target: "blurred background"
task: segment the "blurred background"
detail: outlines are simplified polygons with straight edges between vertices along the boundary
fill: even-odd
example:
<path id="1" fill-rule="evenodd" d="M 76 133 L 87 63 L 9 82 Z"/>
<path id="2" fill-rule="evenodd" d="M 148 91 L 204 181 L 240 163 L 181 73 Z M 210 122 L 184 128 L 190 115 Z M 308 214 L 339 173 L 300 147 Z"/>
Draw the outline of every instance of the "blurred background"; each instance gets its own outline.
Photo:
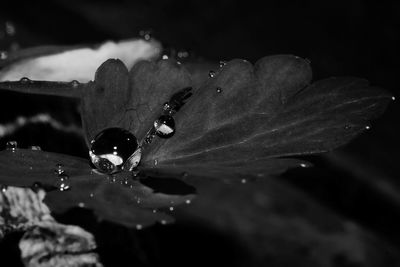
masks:
<path id="1" fill-rule="evenodd" d="M 2 3 L 0 10 L 0 50 L 12 50 L 41 45 L 61 45 L 94 44 L 109 40 L 116 40 L 138 37 L 141 30 L 150 31 L 153 37 L 161 42 L 167 54 L 173 51 L 188 51 L 191 59 L 215 62 L 237 58 L 242 58 L 253 62 L 264 56 L 274 54 L 293 54 L 310 60 L 314 73 L 314 80 L 335 76 L 355 76 L 368 79 L 371 84 L 385 88 L 399 99 L 400 48 L 400 1 L 321 1 L 313 0 L 292 2 L 288 1 L 191 1 L 183 0 L 153 1 L 122 1 L 88 0 L 76 1 L 58 0 L 32 1 L 16 0 L 11 3 Z M 315 168 L 290 171 L 283 175 L 283 179 L 306 193 L 313 199 L 340 215 L 353 220 L 395 246 L 400 247 L 400 183 L 398 179 L 400 171 L 399 152 L 400 147 L 399 112 L 398 101 L 394 101 L 383 116 L 372 123 L 371 129 L 360 136 L 350 144 L 332 153 L 307 158 L 315 164 Z M 29 100 L 16 94 L 0 92 L 0 123 L 5 124 L 14 121 L 20 115 L 35 115 L 43 109 L 57 110 L 59 104 L 51 98 L 30 97 Z M 77 155 L 86 155 L 83 141 L 78 136 L 68 137 L 69 143 L 64 142 L 67 133 L 59 132 L 49 126 L 40 129 L 33 127 L 24 129 L 23 136 L 28 130 L 30 138 L 19 138 L 29 146 L 33 140 L 44 149 Z M 79 121 L 79 115 L 75 110 L 66 112 L 56 112 L 57 120 L 67 124 Z M 7 104 L 10 98 L 14 99 L 12 107 Z M 5 146 L 6 138 L 0 141 L 0 146 Z M 19 137 L 17 131 L 12 138 Z M 75 104 L 67 101 L 66 106 Z"/>

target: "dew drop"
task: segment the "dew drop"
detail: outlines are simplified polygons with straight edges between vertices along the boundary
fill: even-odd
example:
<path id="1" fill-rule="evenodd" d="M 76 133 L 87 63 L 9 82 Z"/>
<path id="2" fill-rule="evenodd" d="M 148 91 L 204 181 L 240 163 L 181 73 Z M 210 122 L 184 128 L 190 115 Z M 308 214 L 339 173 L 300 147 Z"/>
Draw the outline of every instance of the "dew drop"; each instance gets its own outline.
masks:
<path id="1" fill-rule="evenodd" d="M 210 70 L 208 74 L 209 78 L 214 78 L 216 74 L 215 71 L 211 70 Z"/>
<path id="2" fill-rule="evenodd" d="M 219 64 L 220 69 L 221 68 L 225 66 L 227 63 L 226 61 L 220 61 Z"/>
<path id="3" fill-rule="evenodd" d="M 79 87 L 80 83 L 76 80 L 72 80 L 74 81 L 71 81 L 71 85 L 74 89 L 75 88 Z"/>
<path id="4" fill-rule="evenodd" d="M 15 152 L 18 146 L 17 141 L 8 141 L 6 144 L 6 150 L 11 150 L 9 151 Z"/>
<path id="5" fill-rule="evenodd" d="M 91 142 L 91 146 L 89 152 L 89 156 L 94 166 L 102 173 L 111 174 L 118 172 L 124 169 L 131 170 L 139 164 L 141 156 L 141 152 L 136 137 L 128 131 L 121 128 L 109 128 L 102 131 L 98 134 L 95 137 Z"/>
<path id="6" fill-rule="evenodd" d="M 20 82 L 23 83 L 27 83 L 31 81 L 29 78 L 25 77 L 24 77 L 20 79 Z"/>
<path id="7" fill-rule="evenodd" d="M 40 146 L 34 146 L 36 145 L 28 147 L 32 150 L 42 150 Z"/>
<path id="8" fill-rule="evenodd" d="M 1 184 L 0 187 L 1 192 L 6 193 L 8 186 L 6 185 Z"/>
<path id="9" fill-rule="evenodd" d="M 218 87 L 217 86 L 216 91 L 217 93 L 221 93 L 222 92 L 222 88 Z"/>
<path id="10" fill-rule="evenodd" d="M 0 51 L 0 60 L 4 60 L 8 58 L 8 52 L 6 51 Z"/>
<path id="11" fill-rule="evenodd" d="M 58 189 L 60 191 L 66 191 L 70 189 L 70 184 L 69 179 L 64 177 L 64 179 L 59 178 L 55 185 Z"/>
<path id="12" fill-rule="evenodd" d="M 154 122 L 154 126 L 156 133 L 159 137 L 166 138 L 170 137 L 174 134 L 175 130 L 175 122 L 172 116 L 166 115 L 162 115 Z"/>

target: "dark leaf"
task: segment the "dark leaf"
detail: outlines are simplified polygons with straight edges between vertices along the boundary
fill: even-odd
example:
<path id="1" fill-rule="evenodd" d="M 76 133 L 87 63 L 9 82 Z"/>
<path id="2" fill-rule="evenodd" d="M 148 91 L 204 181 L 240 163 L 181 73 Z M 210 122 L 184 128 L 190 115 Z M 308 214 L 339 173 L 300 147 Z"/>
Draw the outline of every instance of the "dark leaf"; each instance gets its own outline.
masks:
<path id="1" fill-rule="evenodd" d="M 141 163 L 146 166 L 157 164 L 158 169 L 163 166 L 193 165 L 209 169 L 213 165 L 234 166 L 252 164 L 261 166 L 273 158 L 310 154 L 328 151 L 346 143 L 366 128 L 370 120 L 380 115 L 392 97 L 382 89 L 369 86 L 365 80 L 354 78 L 332 78 L 316 82 L 310 85 L 311 71 L 309 64 L 301 58 L 283 55 L 266 57 L 258 61 L 254 67 L 246 61 L 240 60 L 231 61 L 203 86 L 197 90 L 185 106 L 175 116 L 176 132 L 171 139 L 155 139 L 145 152 Z"/>

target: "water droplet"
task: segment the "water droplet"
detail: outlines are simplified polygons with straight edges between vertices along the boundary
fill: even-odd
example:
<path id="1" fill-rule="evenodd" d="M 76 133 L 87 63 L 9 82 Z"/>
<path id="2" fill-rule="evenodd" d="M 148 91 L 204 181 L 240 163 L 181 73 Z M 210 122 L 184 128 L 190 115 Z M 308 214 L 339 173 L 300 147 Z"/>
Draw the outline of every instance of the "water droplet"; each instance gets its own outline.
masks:
<path id="1" fill-rule="evenodd" d="M 307 167 L 307 164 L 303 163 L 302 164 L 301 162 L 300 167 L 305 168 Z"/>
<path id="2" fill-rule="evenodd" d="M 370 130 L 371 127 L 367 125 L 365 128 L 366 130 Z"/>
<path id="3" fill-rule="evenodd" d="M 169 208 L 170 211 L 174 211 L 174 207 L 172 206 L 170 207 Z"/>
<path id="4" fill-rule="evenodd" d="M 175 122 L 172 116 L 166 115 L 162 115 L 154 122 L 154 126 L 156 133 L 159 137 L 166 138 L 170 137 L 174 134 L 175 130 Z"/>
<path id="5" fill-rule="evenodd" d="M 165 60 L 169 58 L 168 55 L 162 55 L 162 59 Z"/>
<path id="6" fill-rule="evenodd" d="M 56 164 L 56 170 L 55 168 L 54 172 L 56 175 L 60 175 L 64 173 L 65 171 L 62 164 L 58 163 L 60 164 Z"/>
<path id="7" fill-rule="evenodd" d="M 15 25 L 11 22 L 9 21 L 8 20 L 5 24 L 6 33 L 11 36 L 15 35 L 16 31 Z"/>
<path id="8" fill-rule="evenodd" d="M 6 185 L 1 184 L 0 187 L 1 192 L 6 193 L 8 186 Z"/>
<path id="9" fill-rule="evenodd" d="M 142 230 L 143 228 L 144 227 L 140 224 L 137 224 L 136 227 L 137 230 Z"/>
<path id="10" fill-rule="evenodd" d="M 155 209 L 152 210 L 153 213 L 157 213 L 157 210 Z"/>
<path id="11" fill-rule="evenodd" d="M 392 96 L 391 100 L 392 98 L 392 101 L 394 101 L 396 100 L 395 96 Z"/>
<path id="12" fill-rule="evenodd" d="M 189 199 L 188 199 L 184 202 L 187 204 L 191 204 L 191 200 Z"/>
<path id="13" fill-rule="evenodd" d="M 85 207 L 85 203 L 81 202 L 79 204 L 78 202 L 78 206 L 81 208 L 84 208 Z"/>
<path id="14" fill-rule="evenodd" d="M 351 129 L 351 125 L 345 125 L 345 129 L 347 130 Z"/>
<path id="15" fill-rule="evenodd" d="M 222 92 L 222 88 L 218 87 L 217 86 L 216 91 L 217 93 L 221 93 Z"/>
<path id="16" fill-rule="evenodd" d="M 247 183 L 247 180 L 245 179 L 241 179 L 241 183 L 243 184 Z"/>
<path id="17" fill-rule="evenodd" d="M 12 150 L 10 151 L 15 152 L 18 146 L 17 141 L 8 141 L 6 144 L 6 149 L 8 150 Z"/>
<path id="18" fill-rule="evenodd" d="M 6 51 L 0 51 L 0 60 L 4 60 L 8 58 L 8 52 Z"/>
<path id="19" fill-rule="evenodd" d="M 39 182 L 34 182 L 32 186 L 31 185 L 31 189 L 35 192 L 39 192 L 39 189 L 40 191 L 43 187 L 41 183 Z"/>
<path id="20" fill-rule="evenodd" d="M 95 197 L 94 196 L 94 193 L 90 193 L 89 196 L 91 198 Z"/>
<path id="21" fill-rule="evenodd" d="M 61 172 L 63 173 L 58 174 L 58 179 L 61 181 L 66 181 L 70 178 L 69 177 L 65 172 Z"/>
<path id="22" fill-rule="evenodd" d="M 152 37 L 152 30 L 141 30 L 139 33 L 139 34 L 144 40 L 149 41 Z"/>
<path id="23" fill-rule="evenodd" d="M 210 70 L 208 75 L 210 78 L 214 78 L 216 74 L 215 71 L 211 70 Z"/>
<path id="24" fill-rule="evenodd" d="M 77 80 L 73 80 L 72 82 L 71 80 L 71 85 L 73 88 L 77 88 L 80 84 Z"/>
<path id="25" fill-rule="evenodd" d="M 226 61 L 220 61 L 219 64 L 220 69 L 221 68 L 225 66 L 227 63 Z"/>
<path id="26" fill-rule="evenodd" d="M 41 147 L 39 146 L 34 146 L 36 145 L 28 147 L 32 150 L 41 150 Z"/>
<path id="27" fill-rule="evenodd" d="M 158 164 L 158 160 L 156 158 L 154 161 L 154 165 L 157 166 Z"/>
<path id="28" fill-rule="evenodd" d="M 185 51 L 179 51 L 177 54 L 178 57 L 181 58 L 185 58 L 189 57 L 189 52 Z"/>
<path id="29" fill-rule="evenodd" d="M 132 169 L 138 165 L 141 155 L 140 147 L 139 149 L 136 137 L 128 131 L 121 128 L 108 128 L 97 134 L 91 143 L 89 154 L 91 161 L 98 170 L 103 173 L 110 174 L 118 172 L 125 168 Z"/>
<path id="30" fill-rule="evenodd" d="M 183 179 L 184 178 L 188 177 L 188 173 L 187 172 L 183 172 L 182 175 Z"/>
<path id="31" fill-rule="evenodd" d="M 167 221 L 166 220 L 162 220 L 159 222 L 163 225 L 166 225 L 167 223 Z"/>
<path id="32" fill-rule="evenodd" d="M 55 185 L 58 189 L 60 191 L 66 191 L 70 189 L 70 184 L 69 179 L 59 179 L 56 183 Z"/>
<path id="33" fill-rule="evenodd" d="M 27 83 L 31 81 L 29 78 L 25 77 L 24 77 L 20 79 L 20 82 L 23 83 Z"/>

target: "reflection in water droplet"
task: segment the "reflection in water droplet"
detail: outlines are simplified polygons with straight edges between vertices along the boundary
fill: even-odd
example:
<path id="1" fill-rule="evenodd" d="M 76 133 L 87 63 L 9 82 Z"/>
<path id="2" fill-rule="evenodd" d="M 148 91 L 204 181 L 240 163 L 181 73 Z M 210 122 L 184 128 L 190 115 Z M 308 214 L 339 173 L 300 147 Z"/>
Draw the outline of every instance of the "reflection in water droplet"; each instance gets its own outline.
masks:
<path id="1" fill-rule="evenodd" d="M 227 63 L 226 61 L 220 61 L 219 64 L 220 69 L 221 68 L 225 66 Z"/>
<path id="2" fill-rule="evenodd" d="M 15 152 L 18 146 L 17 141 L 8 141 L 6 144 L 6 150 L 12 150 L 10 151 Z"/>
<path id="3" fill-rule="evenodd" d="M 208 75 L 210 78 L 214 78 L 216 74 L 215 71 L 211 70 L 210 70 Z"/>
<path id="4" fill-rule="evenodd" d="M 80 84 L 77 80 L 73 80 L 72 82 L 71 80 L 71 85 L 73 88 L 77 88 Z"/>
<path id="5" fill-rule="evenodd" d="M 222 92 L 222 88 L 218 87 L 217 86 L 216 91 L 217 93 L 221 93 Z"/>
<path id="6" fill-rule="evenodd" d="M 161 115 L 154 123 L 154 127 L 156 131 L 156 133 L 159 137 L 166 138 L 170 137 L 174 134 L 175 130 L 175 122 L 172 116 L 166 115 Z"/>
<path id="7" fill-rule="evenodd" d="M 30 146 L 29 148 L 32 150 L 42 150 L 40 146 Z"/>
<path id="8" fill-rule="evenodd" d="M 20 79 L 20 82 L 23 83 L 27 83 L 31 81 L 29 78 L 25 77 L 24 77 Z"/>
<path id="9" fill-rule="evenodd" d="M 137 166 L 141 157 L 141 151 L 138 147 L 138 143 L 136 138 L 133 134 L 126 130 L 121 128 L 109 128 L 102 131 L 98 134 L 95 137 L 91 142 L 91 146 L 89 152 L 90 159 L 94 166 L 102 173 L 110 174 L 118 172 L 125 168 L 130 170 Z"/>

